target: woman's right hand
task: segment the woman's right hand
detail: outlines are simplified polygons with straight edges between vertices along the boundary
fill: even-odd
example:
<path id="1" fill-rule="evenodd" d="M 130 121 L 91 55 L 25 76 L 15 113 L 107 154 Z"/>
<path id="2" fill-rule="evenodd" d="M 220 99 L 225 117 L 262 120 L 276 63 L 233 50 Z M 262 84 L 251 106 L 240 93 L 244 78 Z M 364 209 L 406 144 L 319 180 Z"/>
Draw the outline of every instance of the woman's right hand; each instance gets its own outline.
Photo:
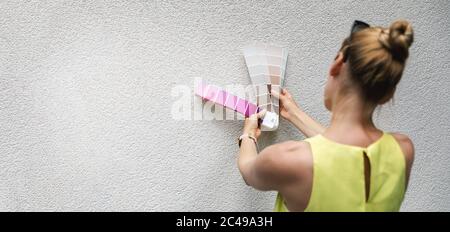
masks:
<path id="1" fill-rule="evenodd" d="M 276 92 L 278 91 L 272 90 L 271 94 L 280 100 L 280 115 L 287 120 L 291 122 L 299 111 L 301 111 L 301 110 L 298 105 L 292 97 L 290 93 L 285 89 L 281 89 L 281 93 Z"/>
<path id="2" fill-rule="evenodd" d="M 324 132 L 326 128 L 312 118 L 300 109 L 300 108 L 294 100 L 291 95 L 286 89 L 282 89 L 280 94 L 272 89 L 272 95 L 280 100 L 280 115 L 286 119 L 290 122 L 297 128 L 307 137 L 311 137 Z"/>

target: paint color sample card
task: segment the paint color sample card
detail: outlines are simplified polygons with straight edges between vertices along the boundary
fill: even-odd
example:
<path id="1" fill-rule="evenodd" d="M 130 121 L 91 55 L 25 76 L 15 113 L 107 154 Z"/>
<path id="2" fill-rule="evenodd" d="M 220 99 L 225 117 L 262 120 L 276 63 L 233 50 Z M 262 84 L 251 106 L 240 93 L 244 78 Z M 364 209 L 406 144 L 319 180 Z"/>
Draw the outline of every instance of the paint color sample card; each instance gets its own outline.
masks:
<path id="1" fill-rule="evenodd" d="M 273 112 L 279 117 L 279 101 L 271 95 L 271 90 L 280 91 L 284 83 L 288 53 L 287 49 L 278 46 L 263 44 L 254 44 L 244 48 L 243 51 L 250 78 L 255 90 L 257 101 L 257 106 L 261 109 L 265 109 L 269 112 Z M 261 128 L 262 130 L 267 131 L 277 130 L 278 124 L 272 128 Z"/>
<path id="2" fill-rule="evenodd" d="M 242 114 L 247 117 L 259 111 L 259 109 L 256 104 L 251 103 L 244 99 L 240 98 L 225 91 L 215 86 L 206 84 L 202 83 L 196 87 L 195 94 L 199 96 L 205 100 L 210 101 L 216 104 L 226 107 Z"/>

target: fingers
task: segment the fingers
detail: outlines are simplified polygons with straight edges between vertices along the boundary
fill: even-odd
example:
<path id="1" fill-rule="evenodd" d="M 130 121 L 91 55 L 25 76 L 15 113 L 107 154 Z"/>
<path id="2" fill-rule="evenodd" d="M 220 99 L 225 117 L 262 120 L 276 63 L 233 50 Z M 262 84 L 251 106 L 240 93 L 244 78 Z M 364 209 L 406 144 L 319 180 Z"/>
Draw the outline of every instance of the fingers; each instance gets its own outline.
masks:
<path id="1" fill-rule="evenodd" d="M 277 91 L 273 89 L 271 91 L 271 95 L 278 99 L 283 100 L 281 98 L 285 97 L 282 95 L 284 94 L 281 94 Z"/>
<path id="2" fill-rule="evenodd" d="M 272 96 L 273 96 L 278 99 L 282 101 L 284 101 L 286 99 L 290 99 L 291 97 L 290 93 L 286 90 L 288 89 L 283 88 L 282 90 L 281 88 L 281 94 L 275 90 L 273 88 L 271 92 Z"/>
<path id="3" fill-rule="evenodd" d="M 248 121 L 246 120 L 251 121 L 257 121 L 259 119 L 263 118 L 267 111 L 268 110 L 264 109 L 263 110 L 257 113 L 251 115 L 247 118 L 244 120 Z"/>
<path id="4" fill-rule="evenodd" d="M 263 118 L 267 111 L 268 110 L 264 109 L 263 110 L 259 112 L 256 114 L 258 119 Z"/>
<path id="5" fill-rule="evenodd" d="M 285 87 L 283 90 L 282 88 L 282 92 L 285 97 L 290 98 L 291 98 L 291 95 Z"/>
<path id="6" fill-rule="evenodd" d="M 251 120 L 256 120 L 262 118 L 263 118 L 267 111 L 268 110 L 264 109 L 263 110 L 257 113 L 250 115 L 248 119 Z"/>

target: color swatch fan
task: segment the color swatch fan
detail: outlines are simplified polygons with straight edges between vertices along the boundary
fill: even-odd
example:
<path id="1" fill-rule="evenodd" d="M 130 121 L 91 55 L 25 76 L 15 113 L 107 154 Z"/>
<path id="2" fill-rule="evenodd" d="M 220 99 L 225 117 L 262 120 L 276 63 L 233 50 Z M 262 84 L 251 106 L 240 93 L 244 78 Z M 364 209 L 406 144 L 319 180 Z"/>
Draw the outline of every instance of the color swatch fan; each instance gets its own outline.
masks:
<path id="1" fill-rule="evenodd" d="M 268 120 L 271 120 L 271 123 L 265 123 L 265 125 L 271 125 L 260 128 L 264 131 L 272 131 L 278 129 L 279 119 L 279 100 L 271 95 L 271 90 L 280 91 L 283 86 L 287 60 L 288 53 L 287 49 L 277 46 L 262 44 L 257 44 L 244 47 L 243 52 L 251 80 L 254 87 L 257 99 L 257 106 L 261 109 L 266 109 L 269 114 Z"/>

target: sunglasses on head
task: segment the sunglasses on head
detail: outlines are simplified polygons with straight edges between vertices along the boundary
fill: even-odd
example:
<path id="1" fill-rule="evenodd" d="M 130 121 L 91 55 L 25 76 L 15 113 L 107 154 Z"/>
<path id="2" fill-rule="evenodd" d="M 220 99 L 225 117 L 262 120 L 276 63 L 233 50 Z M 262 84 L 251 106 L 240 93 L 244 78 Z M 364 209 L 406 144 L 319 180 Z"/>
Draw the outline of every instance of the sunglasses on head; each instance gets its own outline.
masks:
<path id="1" fill-rule="evenodd" d="M 370 27 L 370 25 L 362 21 L 356 20 L 355 20 L 352 26 L 351 31 L 351 36 L 354 33 Z"/>
<path id="2" fill-rule="evenodd" d="M 370 25 L 362 21 L 356 20 L 355 20 L 351 28 L 350 36 L 348 38 L 348 43 L 351 43 L 354 32 L 355 33 L 367 28 L 370 28 Z M 348 57 L 348 56 L 347 52 L 344 52 L 344 62 L 347 61 Z"/>

